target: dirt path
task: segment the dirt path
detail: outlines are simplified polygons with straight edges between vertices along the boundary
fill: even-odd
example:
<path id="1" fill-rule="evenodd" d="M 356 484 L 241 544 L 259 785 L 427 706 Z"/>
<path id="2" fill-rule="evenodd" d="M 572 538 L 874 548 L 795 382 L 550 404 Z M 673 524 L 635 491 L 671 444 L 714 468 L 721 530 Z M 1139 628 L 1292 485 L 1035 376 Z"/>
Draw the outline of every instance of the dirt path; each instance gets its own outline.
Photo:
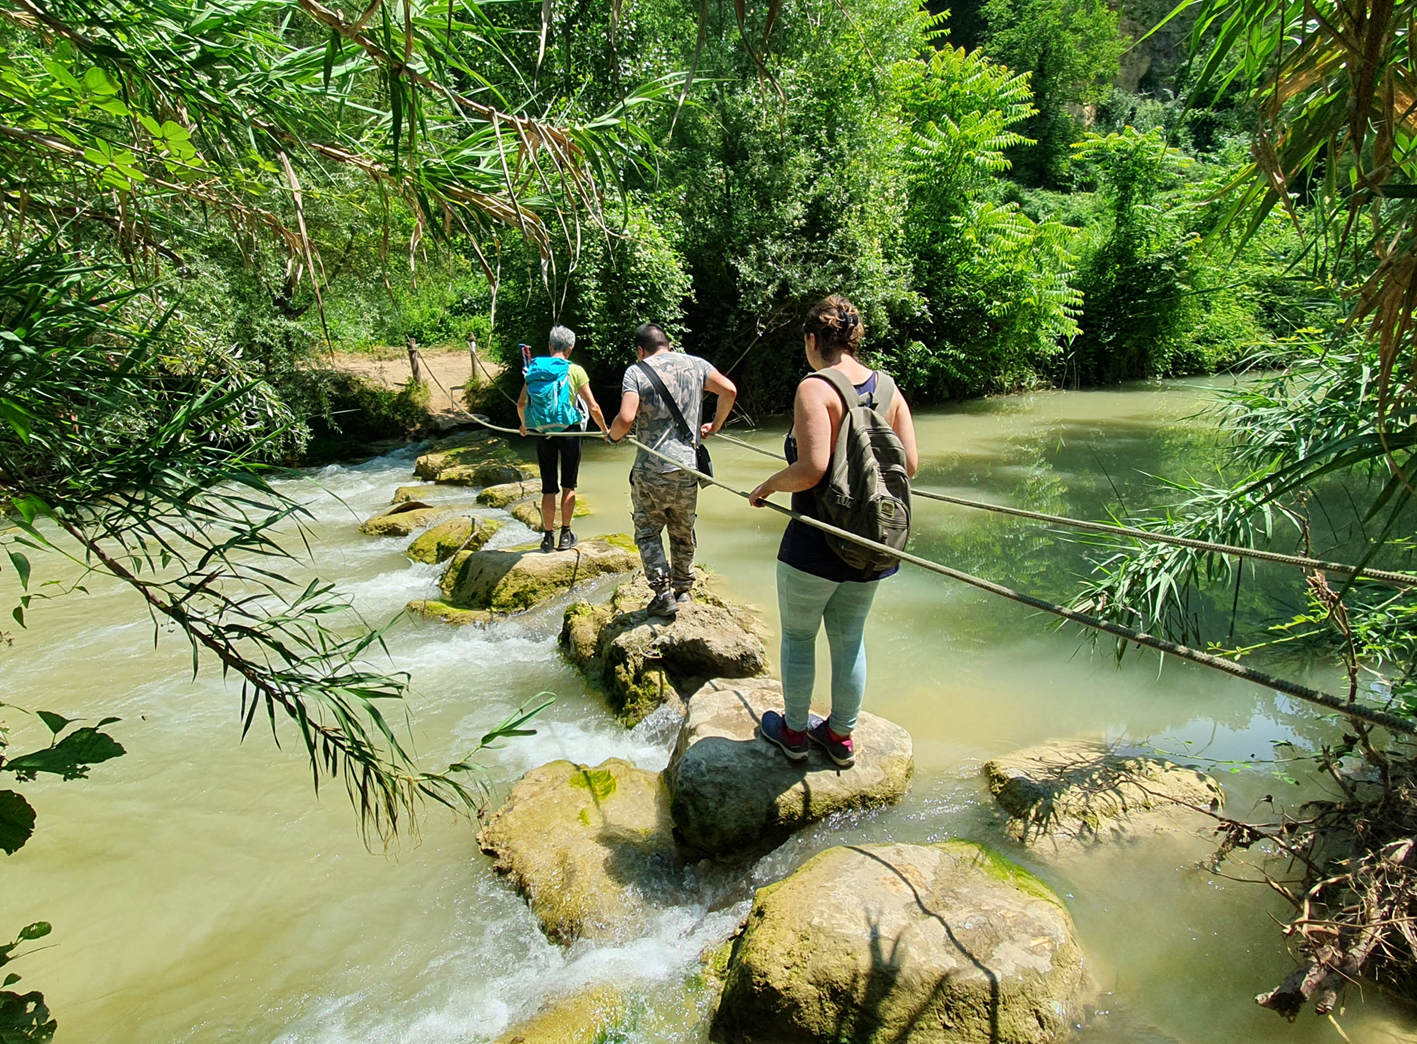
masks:
<path id="1" fill-rule="evenodd" d="M 457 414 L 464 406 L 461 393 L 472 375 L 472 362 L 467 350 L 458 348 L 446 351 L 420 349 L 423 377 L 431 392 L 430 411 L 435 418 Z M 392 389 L 400 388 L 409 380 L 411 373 L 406 354 L 399 348 L 397 356 L 391 348 L 387 353 L 335 353 L 333 363 L 335 368 Z M 479 380 L 485 380 L 499 371 L 500 367 L 478 357 Z"/>

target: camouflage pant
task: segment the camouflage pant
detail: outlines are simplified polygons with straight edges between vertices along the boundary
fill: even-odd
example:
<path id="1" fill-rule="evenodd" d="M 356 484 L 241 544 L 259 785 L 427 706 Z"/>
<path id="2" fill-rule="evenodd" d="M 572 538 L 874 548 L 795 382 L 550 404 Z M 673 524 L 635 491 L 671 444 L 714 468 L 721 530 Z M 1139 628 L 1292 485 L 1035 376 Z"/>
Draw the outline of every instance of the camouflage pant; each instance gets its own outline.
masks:
<path id="1" fill-rule="evenodd" d="M 658 473 L 636 469 L 631 471 L 632 519 L 645 573 L 650 586 L 656 593 L 671 586 L 671 569 L 664 550 L 661 532 L 667 528 L 672 562 L 672 587 L 676 592 L 689 590 L 694 580 L 693 563 L 696 545 L 694 528 L 699 487 L 696 478 L 682 470 Z"/>

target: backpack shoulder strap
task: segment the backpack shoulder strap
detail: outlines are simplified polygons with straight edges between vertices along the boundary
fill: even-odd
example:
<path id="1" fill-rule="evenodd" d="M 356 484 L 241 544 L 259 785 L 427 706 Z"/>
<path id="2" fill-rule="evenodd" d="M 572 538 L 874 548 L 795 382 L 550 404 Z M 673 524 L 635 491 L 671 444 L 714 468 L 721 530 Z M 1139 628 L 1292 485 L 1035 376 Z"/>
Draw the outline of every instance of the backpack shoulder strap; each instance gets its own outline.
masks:
<path id="1" fill-rule="evenodd" d="M 677 403 L 666 387 L 659 374 L 645 361 L 640 361 L 637 365 L 645 374 L 650 382 L 655 388 L 657 393 L 665 403 L 679 430 L 680 436 L 691 445 L 698 446 L 698 441 L 689 428 Z"/>
<path id="2" fill-rule="evenodd" d="M 846 409 L 849 410 L 859 405 L 860 397 L 856 391 L 854 386 L 846 376 L 838 370 L 829 367 L 815 372 L 807 376 L 822 379 L 834 387 L 841 398 Z"/>
<path id="3" fill-rule="evenodd" d="M 877 383 L 875 391 L 876 407 L 882 418 L 888 419 L 892 400 L 898 389 L 891 375 L 879 369 L 876 373 Z"/>

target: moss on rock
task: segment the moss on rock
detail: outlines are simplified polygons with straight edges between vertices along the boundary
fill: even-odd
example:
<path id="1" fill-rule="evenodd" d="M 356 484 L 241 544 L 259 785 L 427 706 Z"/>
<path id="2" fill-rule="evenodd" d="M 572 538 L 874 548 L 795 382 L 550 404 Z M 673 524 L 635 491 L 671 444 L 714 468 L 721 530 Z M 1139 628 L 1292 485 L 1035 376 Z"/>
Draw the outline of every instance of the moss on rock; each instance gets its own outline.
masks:
<path id="1" fill-rule="evenodd" d="M 931 845 L 872 844 L 830 849 L 815 856 L 784 881 L 758 891 L 744 933 L 735 946 L 709 1039 L 724 1044 L 769 1040 L 818 1041 L 907 1041 L 914 1044 L 1040 1044 L 1067 1036 L 1088 998 L 1084 961 L 1069 914 L 1058 897 L 1025 871 L 1000 872 L 1001 858 L 969 842 L 954 841 Z"/>
<path id="2" fill-rule="evenodd" d="M 426 527 L 449 513 L 449 508 L 432 506 L 421 501 L 414 500 L 393 506 L 365 521 L 360 527 L 361 532 L 374 536 L 408 536 L 418 530 Z"/>
<path id="3" fill-rule="evenodd" d="M 484 609 L 499 613 L 512 613 L 526 610 L 581 583 L 602 575 L 629 571 L 639 563 L 635 556 L 600 539 L 590 539 L 569 551 L 545 553 L 534 547 L 460 553 L 453 556 L 439 584 L 445 599 L 454 606 L 467 609 Z"/>
<path id="4" fill-rule="evenodd" d="M 614 1031 L 625 1028 L 630 1018 L 629 1010 L 621 993 L 613 987 L 600 985 L 552 1002 L 530 1019 L 516 1024 L 495 1040 L 494 1044 L 608 1044 Z"/>
<path id="5" fill-rule="evenodd" d="M 540 494 L 541 487 L 539 482 L 519 480 L 486 487 L 477 494 L 477 503 L 496 508 L 504 508 L 523 500 Z"/>
<path id="6" fill-rule="evenodd" d="M 416 500 L 420 500 L 431 491 L 431 487 L 424 485 L 407 485 L 397 487 L 389 503 L 396 506 Z"/>
<path id="7" fill-rule="evenodd" d="M 535 498 L 515 505 L 510 512 L 513 517 L 537 533 L 543 532 L 540 500 Z M 580 518 L 590 515 L 592 511 L 585 498 L 577 496 L 572 518 Z M 565 521 L 560 518 L 559 499 L 556 511 L 556 520 L 558 527 Z"/>
<path id="8" fill-rule="evenodd" d="M 667 700 L 685 697 L 709 678 L 740 678 L 760 676 L 768 667 L 762 626 L 749 608 L 719 597 L 701 575 L 692 591 L 694 603 L 683 606 L 672 621 L 648 617 L 644 609 L 652 594 L 642 574 L 617 588 L 606 602 L 595 607 L 581 601 L 567 609 L 560 640 L 567 658 L 605 691 L 609 705 L 623 723 L 632 727 Z"/>
<path id="9" fill-rule="evenodd" d="M 502 526 L 501 521 L 486 519 L 477 519 L 470 516 L 459 516 L 442 522 L 412 540 L 405 553 L 410 559 L 427 564 L 442 562 L 461 550 L 479 551 Z"/>
<path id="10" fill-rule="evenodd" d="M 505 805 L 491 817 L 477 838 L 482 850 L 495 857 L 495 869 L 505 875 L 525 898 L 549 939 L 566 944 L 579 938 L 625 940 L 644 926 L 651 901 L 667 905 L 682 900 L 682 861 L 673 838 L 668 799 L 661 774 L 640 769 L 622 759 L 610 759 L 595 768 L 559 760 L 529 771 L 514 785 Z"/>
<path id="11" fill-rule="evenodd" d="M 415 474 L 424 480 L 434 481 L 448 468 L 458 466 L 476 466 L 483 463 L 515 460 L 517 455 L 503 439 L 485 432 L 466 432 L 435 443 L 415 461 Z"/>
<path id="12" fill-rule="evenodd" d="M 477 625 L 484 626 L 492 622 L 495 618 L 494 614 L 487 610 L 463 609 L 439 600 L 411 600 L 406 606 L 406 611 L 412 615 L 456 626 Z"/>

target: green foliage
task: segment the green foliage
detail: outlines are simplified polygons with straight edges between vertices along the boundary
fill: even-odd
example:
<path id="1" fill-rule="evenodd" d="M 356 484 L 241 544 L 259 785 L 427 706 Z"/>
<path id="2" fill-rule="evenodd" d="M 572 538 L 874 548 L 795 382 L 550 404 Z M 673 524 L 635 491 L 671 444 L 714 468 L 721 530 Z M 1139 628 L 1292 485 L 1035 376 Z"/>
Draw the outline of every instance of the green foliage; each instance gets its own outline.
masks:
<path id="1" fill-rule="evenodd" d="M 1168 147 L 1159 129 L 1143 134 L 1128 128 L 1119 134 L 1090 135 L 1077 147 L 1078 161 L 1096 169 L 1105 208 L 1105 224 L 1095 230 L 1078 272 L 1077 285 L 1083 296 L 1081 331 L 1066 359 L 1065 382 L 1099 384 L 1163 375 L 1171 371 L 1172 357 L 1191 321 L 1194 306 L 1191 257 L 1198 239 L 1184 235 L 1161 200 L 1163 182 L 1178 175 L 1186 162 Z"/>
<path id="2" fill-rule="evenodd" d="M 1117 75 L 1120 57 L 1130 42 L 1118 32 L 1118 13 L 1101 0 L 986 0 L 981 11 L 987 27 L 982 49 L 990 57 L 1019 73 L 1029 73 L 1035 111 L 1022 130 L 1031 143 L 1017 151 L 1017 174 L 1029 183 L 1060 184 L 1066 179 L 1071 146 L 1081 132 L 1080 107 L 1102 101 L 1109 93 L 1108 82 Z"/>

